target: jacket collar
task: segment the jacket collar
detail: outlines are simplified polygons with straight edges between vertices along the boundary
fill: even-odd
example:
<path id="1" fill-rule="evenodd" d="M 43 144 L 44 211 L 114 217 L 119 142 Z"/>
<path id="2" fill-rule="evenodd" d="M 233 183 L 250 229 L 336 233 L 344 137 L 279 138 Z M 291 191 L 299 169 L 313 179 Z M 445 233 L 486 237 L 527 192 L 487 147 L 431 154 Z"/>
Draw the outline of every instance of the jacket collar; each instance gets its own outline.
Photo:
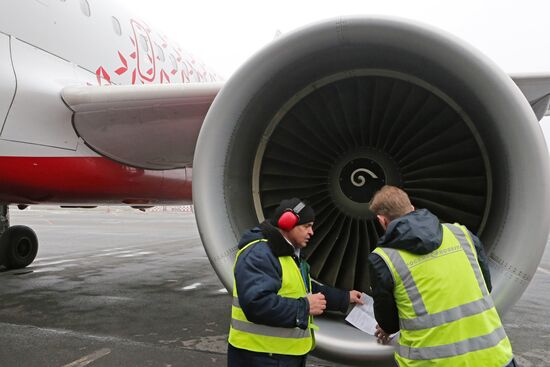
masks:
<path id="1" fill-rule="evenodd" d="M 267 221 L 263 221 L 259 226 L 264 236 L 268 241 L 270 247 L 274 256 L 278 257 L 287 256 L 294 256 L 294 248 L 283 236 L 277 228 Z"/>

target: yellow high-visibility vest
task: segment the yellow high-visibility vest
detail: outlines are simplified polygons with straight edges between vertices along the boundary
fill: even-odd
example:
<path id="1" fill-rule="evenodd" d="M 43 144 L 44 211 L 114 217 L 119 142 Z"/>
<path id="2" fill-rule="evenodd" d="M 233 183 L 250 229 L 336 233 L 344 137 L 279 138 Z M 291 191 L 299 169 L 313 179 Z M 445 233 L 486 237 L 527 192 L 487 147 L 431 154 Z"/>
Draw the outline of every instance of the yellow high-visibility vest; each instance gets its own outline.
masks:
<path id="1" fill-rule="evenodd" d="M 235 347 L 247 350 L 258 352 L 292 355 L 303 355 L 309 352 L 314 347 L 313 328 L 313 318 L 309 316 L 307 329 L 278 327 L 252 323 L 247 318 L 239 304 L 236 282 L 234 277 L 233 297 L 231 322 L 228 342 Z M 290 298 L 300 298 L 308 296 L 300 270 L 291 256 L 283 256 L 278 258 L 280 262 L 282 271 L 282 285 L 278 292 L 279 296 Z M 260 239 L 249 243 L 237 252 L 234 269 L 240 254 L 251 245 L 266 246 L 267 239 Z M 309 289 L 311 289 L 311 282 L 309 278 Z"/>
<path id="2" fill-rule="evenodd" d="M 436 250 L 426 255 L 418 255 L 402 250 L 380 247 L 373 250 L 385 261 L 391 272 L 394 282 L 394 295 L 399 314 L 400 328 L 399 344 L 394 357 L 400 366 L 418 367 L 422 366 L 485 367 L 502 367 L 507 365 L 513 357 L 510 342 L 505 332 L 488 290 L 479 265 L 475 248 L 466 228 L 457 224 L 444 224 L 442 245 Z"/>

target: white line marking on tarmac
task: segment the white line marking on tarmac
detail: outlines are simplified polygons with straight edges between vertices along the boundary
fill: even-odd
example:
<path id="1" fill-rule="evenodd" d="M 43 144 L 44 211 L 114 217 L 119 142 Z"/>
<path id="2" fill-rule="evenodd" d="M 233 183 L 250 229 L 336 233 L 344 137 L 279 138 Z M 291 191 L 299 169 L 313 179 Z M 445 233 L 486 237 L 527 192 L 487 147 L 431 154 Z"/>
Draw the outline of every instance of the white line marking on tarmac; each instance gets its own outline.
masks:
<path id="1" fill-rule="evenodd" d="M 188 286 L 183 287 L 182 290 L 189 290 L 196 289 L 199 285 L 200 287 L 201 283 L 194 283 Z"/>
<path id="2" fill-rule="evenodd" d="M 46 262 L 35 261 L 34 264 L 35 265 L 45 266 L 56 265 L 62 264 L 70 262 L 78 261 L 82 260 L 82 258 L 79 258 L 75 259 L 70 259 L 54 261 Z"/>
<path id="3" fill-rule="evenodd" d="M 89 256 L 93 258 L 102 257 L 116 257 L 120 258 L 141 256 L 148 255 L 156 253 L 152 251 L 145 251 L 139 247 L 138 249 L 124 250 L 113 252 L 106 252 Z M 50 258 L 38 258 L 34 260 L 33 265 L 40 266 L 47 266 L 63 264 L 71 262 L 77 262 L 82 261 L 88 259 L 83 257 L 79 258 L 73 258 L 56 260 L 60 257 L 52 257 Z"/>
<path id="4" fill-rule="evenodd" d="M 538 267 L 538 269 L 537 270 L 549 275 L 550 275 L 550 270 L 548 270 L 542 267 Z"/>
<path id="5" fill-rule="evenodd" d="M 126 254 L 130 253 L 136 250 L 121 250 L 123 251 L 107 252 L 101 254 L 97 254 L 90 257 L 102 257 L 119 255 Z"/>
<path id="6" fill-rule="evenodd" d="M 67 265 L 59 266 L 46 267 L 42 268 L 38 267 L 33 270 L 34 273 L 39 273 L 57 271 L 62 271 L 68 268 L 75 267 L 79 265 L 77 264 L 65 264 Z"/>
<path id="7" fill-rule="evenodd" d="M 141 252 L 125 254 L 117 256 L 115 256 L 119 258 L 132 257 L 141 256 L 146 255 L 153 254 L 153 252 L 143 251 L 141 251 Z"/>
<path id="8" fill-rule="evenodd" d="M 87 365 L 93 362 L 98 359 L 107 355 L 111 352 L 111 349 L 107 348 L 103 348 L 85 356 L 75 361 L 68 364 L 61 366 L 64 367 L 82 367 Z"/>
<path id="9" fill-rule="evenodd" d="M 36 257 L 33 263 L 40 261 L 46 261 L 51 260 L 58 259 L 64 256 L 51 256 L 49 257 Z"/>

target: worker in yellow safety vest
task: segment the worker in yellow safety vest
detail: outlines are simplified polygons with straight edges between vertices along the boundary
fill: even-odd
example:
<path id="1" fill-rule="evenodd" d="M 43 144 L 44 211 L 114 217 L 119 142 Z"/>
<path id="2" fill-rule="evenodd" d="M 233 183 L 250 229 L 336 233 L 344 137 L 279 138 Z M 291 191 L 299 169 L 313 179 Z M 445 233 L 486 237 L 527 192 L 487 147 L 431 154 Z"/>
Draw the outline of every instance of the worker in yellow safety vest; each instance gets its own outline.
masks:
<path id="1" fill-rule="evenodd" d="M 307 262 L 301 256 L 301 249 L 305 248 L 313 234 L 314 212 L 313 208 L 297 198 L 282 200 L 271 217 L 256 227 L 244 233 L 235 259 L 233 296 L 228 351 L 228 367 L 267 367 L 271 366 L 290 367 L 305 367 L 307 353 L 314 348 L 313 331 L 316 327 L 312 317 L 322 314 L 326 309 L 345 312 L 350 303 L 362 303 L 360 292 L 354 290 L 346 291 L 319 284 L 311 281 Z"/>
<path id="2" fill-rule="evenodd" d="M 510 342 L 505 332 L 490 294 L 491 284 L 486 255 L 479 239 L 461 224 L 441 224 L 436 216 L 425 209 L 415 210 L 407 194 L 397 187 L 385 186 L 371 199 L 370 208 L 385 231 L 369 258 L 375 317 L 378 323 L 376 335 L 380 343 L 390 343 L 393 333 L 399 332 L 395 358 L 399 366 L 505 367 L 515 365 Z"/>

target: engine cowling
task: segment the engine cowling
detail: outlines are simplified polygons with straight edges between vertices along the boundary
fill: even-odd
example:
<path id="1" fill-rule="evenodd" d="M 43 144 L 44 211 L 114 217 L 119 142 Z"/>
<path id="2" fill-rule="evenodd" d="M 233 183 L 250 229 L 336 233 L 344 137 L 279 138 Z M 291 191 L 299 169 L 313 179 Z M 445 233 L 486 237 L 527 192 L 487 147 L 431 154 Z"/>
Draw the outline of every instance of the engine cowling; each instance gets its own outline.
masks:
<path id="1" fill-rule="evenodd" d="M 373 193 L 385 183 L 405 188 L 416 207 L 427 208 L 446 222 L 461 222 L 480 236 L 489 255 L 493 284 L 493 297 L 499 310 L 503 313 L 518 300 L 536 271 L 549 234 L 549 221 L 529 219 L 533 214 L 541 218 L 548 218 L 548 154 L 542 134 L 530 105 L 510 78 L 479 52 L 452 36 L 435 29 L 407 21 L 385 18 L 339 18 L 312 25 L 277 39 L 257 54 L 232 76 L 217 96 L 200 131 L 194 162 L 193 195 L 199 231 L 211 263 L 225 286 L 232 289 L 232 268 L 239 234 L 268 216 L 281 199 L 296 196 L 308 201 L 316 209 L 315 235 L 305 251 L 315 278 L 330 285 L 367 291 L 370 283 L 366 257 L 374 248 L 381 231 L 367 207 Z M 393 348 L 376 344 L 374 338 L 345 324 L 341 316 L 329 315 L 317 321 L 321 329 L 316 333 L 317 354 L 330 360 L 368 365 L 392 364 Z"/>

